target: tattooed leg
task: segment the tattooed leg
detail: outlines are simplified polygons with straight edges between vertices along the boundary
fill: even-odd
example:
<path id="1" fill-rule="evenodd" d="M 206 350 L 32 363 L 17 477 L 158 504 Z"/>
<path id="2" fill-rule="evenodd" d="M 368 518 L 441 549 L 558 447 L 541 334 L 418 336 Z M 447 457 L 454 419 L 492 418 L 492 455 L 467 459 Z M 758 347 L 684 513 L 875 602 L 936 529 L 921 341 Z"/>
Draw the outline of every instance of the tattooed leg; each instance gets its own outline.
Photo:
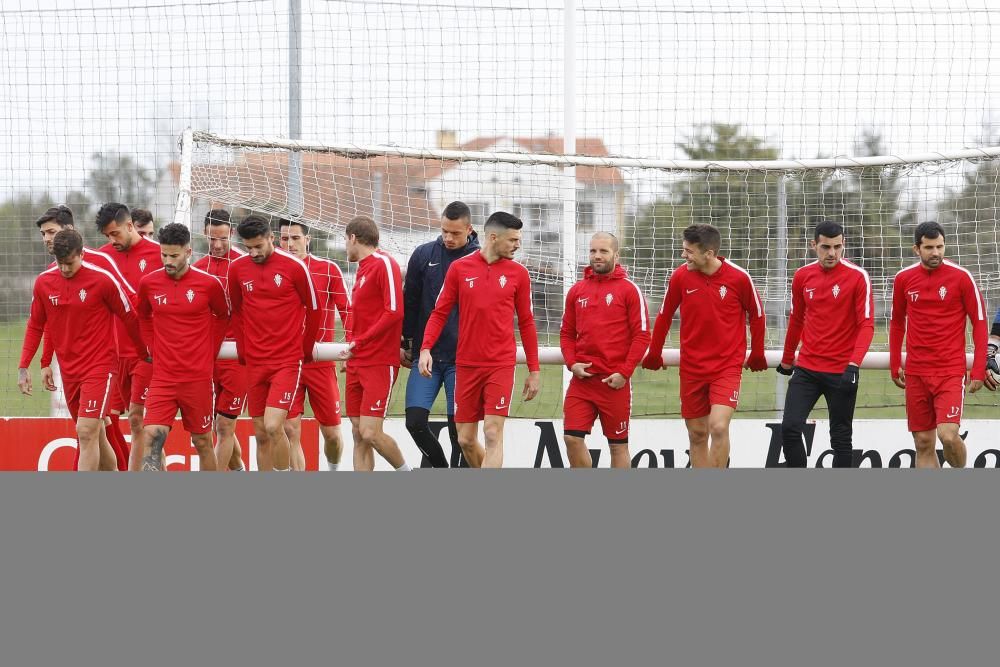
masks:
<path id="1" fill-rule="evenodd" d="M 163 450 L 165 441 L 169 432 L 168 428 L 161 426 L 148 426 L 144 428 L 144 434 L 146 442 L 146 453 L 142 461 L 142 471 L 159 471 L 164 470 L 163 457 Z"/>

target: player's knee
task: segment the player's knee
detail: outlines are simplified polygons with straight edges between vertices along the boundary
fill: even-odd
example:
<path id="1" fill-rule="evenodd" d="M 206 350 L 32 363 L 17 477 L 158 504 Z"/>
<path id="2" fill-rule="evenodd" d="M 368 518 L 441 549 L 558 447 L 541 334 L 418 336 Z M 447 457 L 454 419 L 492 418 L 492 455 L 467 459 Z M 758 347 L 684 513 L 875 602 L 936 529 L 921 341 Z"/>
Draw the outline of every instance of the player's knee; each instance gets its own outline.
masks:
<path id="1" fill-rule="evenodd" d="M 484 436 L 486 447 L 497 445 L 502 440 L 503 432 L 503 427 L 493 424 L 484 424 Z"/>
<path id="2" fill-rule="evenodd" d="M 718 439 L 728 437 L 729 431 L 729 426 L 728 422 L 719 420 L 721 421 L 710 421 L 708 428 L 709 433 L 713 439 Z"/>
<path id="3" fill-rule="evenodd" d="M 366 425 L 359 427 L 358 432 L 359 437 L 362 442 L 370 446 L 374 446 L 376 443 L 378 435 L 381 431 L 377 426 Z"/>
<path id="4" fill-rule="evenodd" d="M 955 425 L 948 423 L 950 424 L 942 424 L 937 427 L 937 435 L 943 445 L 949 446 L 953 446 L 961 443 L 961 438 L 959 434 L 959 430 Z"/>
<path id="5" fill-rule="evenodd" d="M 464 431 L 459 431 L 457 437 L 459 445 L 464 451 L 474 449 L 478 443 L 477 435 L 475 431 L 468 432 Z"/>
<path id="6" fill-rule="evenodd" d="M 929 432 L 914 432 L 913 436 L 915 448 L 918 453 L 926 454 L 935 450 L 936 443 L 933 430 Z"/>
<path id="7" fill-rule="evenodd" d="M 76 432 L 79 440 L 83 442 L 90 442 L 99 439 L 99 430 L 103 430 L 103 425 L 99 420 L 84 420 L 78 421 L 76 427 Z"/>
<path id="8" fill-rule="evenodd" d="M 135 408 L 128 413 L 128 421 L 132 433 L 139 433 L 143 428 L 143 418 L 144 416 L 143 411 L 141 408 L 137 410 Z"/>

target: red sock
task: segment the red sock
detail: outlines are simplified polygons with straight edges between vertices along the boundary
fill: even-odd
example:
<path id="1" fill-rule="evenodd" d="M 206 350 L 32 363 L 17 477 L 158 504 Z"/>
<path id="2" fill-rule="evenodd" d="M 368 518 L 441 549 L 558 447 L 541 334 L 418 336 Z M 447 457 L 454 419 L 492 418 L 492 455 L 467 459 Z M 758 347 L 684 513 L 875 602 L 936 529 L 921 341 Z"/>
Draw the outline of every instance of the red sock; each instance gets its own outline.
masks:
<path id="1" fill-rule="evenodd" d="M 115 453 L 117 464 L 119 471 L 128 471 L 129 448 L 119 427 L 119 415 L 111 414 L 111 423 L 106 426 L 106 432 L 107 438 L 111 446 Z"/>

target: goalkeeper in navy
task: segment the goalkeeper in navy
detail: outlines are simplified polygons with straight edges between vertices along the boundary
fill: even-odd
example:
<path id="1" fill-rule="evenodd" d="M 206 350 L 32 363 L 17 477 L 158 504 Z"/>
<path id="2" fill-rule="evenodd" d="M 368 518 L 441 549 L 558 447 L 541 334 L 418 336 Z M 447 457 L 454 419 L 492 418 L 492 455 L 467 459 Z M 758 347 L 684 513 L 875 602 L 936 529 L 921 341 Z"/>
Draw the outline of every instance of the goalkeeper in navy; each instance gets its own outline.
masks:
<path id="1" fill-rule="evenodd" d="M 445 208 L 441 218 L 441 235 L 435 240 L 418 246 L 410 257 L 404 284 L 404 320 L 401 347 L 402 364 L 409 367 L 423 339 L 425 327 L 444 283 L 445 276 L 452 262 L 480 250 L 477 234 L 472 228 L 470 207 L 460 201 L 454 201 Z M 440 337 L 431 351 L 434 363 L 431 377 L 426 377 L 412 370 L 407 381 L 405 400 L 406 427 L 415 443 L 433 468 L 449 468 L 449 462 L 439 442 L 430 429 L 428 421 L 431 408 L 443 385 L 446 394 L 448 431 L 453 452 L 460 452 L 454 418 L 456 357 L 458 338 L 458 308 L 450 314 Z"/>
<path id="2" fill-rule="evenodd" d="M 998 364 L 997 354 L 1000 347 L 1000 307 L 998 309 L 991 328 L 987 349 L 987 370 L 984 382 L 985 387 L 992 391 L 996 391 L 1000 382 L 1000 364 Z"/>
<path id="3" fill-rule="evenodd" d="M 802 437 L 805 422 L 821 395 L 825 397 L 830 414 L 830 441 L 834 452 L 833 467 L 852 467 L 852 447 L 853 420 L 858 388 L 860 366 L 874 336 L 874 303 L 870 277 L 864 269 L 844 259 L 844 230 L 840 224 L 824 221 L 816 226 L 811 246 L 817 257 L 816 261 L 802 267 L 795 272 L 792 284 L 792 304 L 779 373 L 791 376 L 786 394 L 782 424 L 782 441 L 787 467 L 806 467 L 806 452 Z"/>

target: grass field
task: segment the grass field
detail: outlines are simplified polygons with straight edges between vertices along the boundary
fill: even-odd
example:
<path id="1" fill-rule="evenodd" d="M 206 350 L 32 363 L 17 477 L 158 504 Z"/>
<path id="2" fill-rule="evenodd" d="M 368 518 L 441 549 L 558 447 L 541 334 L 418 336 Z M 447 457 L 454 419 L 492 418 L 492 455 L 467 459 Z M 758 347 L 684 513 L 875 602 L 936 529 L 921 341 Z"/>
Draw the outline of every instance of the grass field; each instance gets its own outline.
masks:
<path id="1" fill-rule="evenodd" d="M 45 416 L 49 414 L 50 394 L 39 387 L 38 354 L 32 368 L 35 389 L 33 397 L 22 396 L 17 389 L 17 369 L 24 329 L 24 323 L 0 324 L 0 410 L 0 416 Z M 679 418 L 677 369 L 652 372 L 639 369 L 633 379 L 633 414 L 636 418 L 647 417 Z M 903 392 L 892 384 L 888 371 L 862 371 L 857 417 L 904 419 Z M 561 397 L 562 367 L 543 366 L 541 392 L 535 400 L 525 403 L 518 400 L 527 370 L 522 365 L 517 372 L 513 417 L 550 419 L 561 416 Z M 738 418 L 772 418 L 779 411 L 775 401 L 776 374 L 771 370 L 755 374 L 746 371 L 744 375 Z M 1000 418 L 1000 392 L 993 393 L 984 390 L 967 397 L 965 415 L 971 419 Z M 389 414 L 402 416 L 408 370 L 402 369 L 393 396 Z M 827 417 L 822 400 L 812 416 L 819 419 Z M 435 407 L 435 412 L 441 414 L 445 411 L 443 391 Z M 341 373 L 340 382 L 343 391 L 343 378 Z"/>

